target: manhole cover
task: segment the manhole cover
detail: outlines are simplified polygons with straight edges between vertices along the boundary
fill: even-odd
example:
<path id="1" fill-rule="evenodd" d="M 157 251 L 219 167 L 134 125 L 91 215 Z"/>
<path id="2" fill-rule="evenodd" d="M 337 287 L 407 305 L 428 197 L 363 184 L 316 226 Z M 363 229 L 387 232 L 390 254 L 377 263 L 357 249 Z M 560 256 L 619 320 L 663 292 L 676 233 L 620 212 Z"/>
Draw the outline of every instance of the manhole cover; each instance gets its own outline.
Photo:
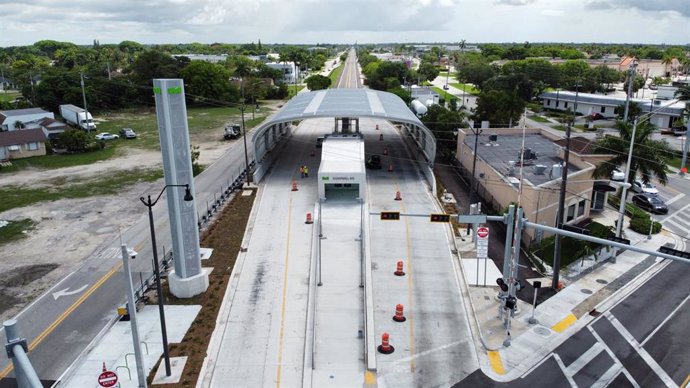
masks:
<path id="1" fill-rule="evenodd" d="M 596 283 L 597 282 L 601 284 L 608 284 L 609 282 L 603 279 L 596 279 Z"/>
<path id="2" fill-rule="evenodd" d="M 588 289 L 582 289 L 580 290 L 582 293 L 589 294 L 593 294 L 593 291 L 592 291 Z"/>
<path id="3" fill-rule="evenodd" d="M 551 331 L 547 328 L 538 326 L 533 329 L 533 330 L 535 333 L 544 337 L 548 337 L 552 335 Z"/>

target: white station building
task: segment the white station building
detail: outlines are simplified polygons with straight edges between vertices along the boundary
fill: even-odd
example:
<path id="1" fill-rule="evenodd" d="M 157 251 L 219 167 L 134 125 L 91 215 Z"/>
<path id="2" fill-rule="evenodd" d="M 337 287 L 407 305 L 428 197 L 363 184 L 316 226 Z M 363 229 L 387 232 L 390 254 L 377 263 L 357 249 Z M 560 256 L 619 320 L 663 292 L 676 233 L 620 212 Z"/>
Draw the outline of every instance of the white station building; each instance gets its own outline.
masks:
<path id="1" fill-rule="evenodd" d="M 323 141 L 322 150 L 322 158 L 318 173 L 318 192 L 320 200 L 337 199 L 360 199 L 365 200 L 366 188 L 365 153 L 363 140 L 359 134 L 334 134 L 329 136 Z"/>

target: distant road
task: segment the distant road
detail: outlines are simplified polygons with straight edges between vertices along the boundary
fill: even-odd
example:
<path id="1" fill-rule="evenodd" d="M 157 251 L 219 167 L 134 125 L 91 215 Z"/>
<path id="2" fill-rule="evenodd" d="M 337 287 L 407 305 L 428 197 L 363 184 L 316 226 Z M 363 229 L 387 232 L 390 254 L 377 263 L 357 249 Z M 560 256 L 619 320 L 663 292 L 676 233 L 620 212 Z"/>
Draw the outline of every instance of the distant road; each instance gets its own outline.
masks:
<path id="1" fill-rule="evenodd" d="M 360 82 L 356 52 L 354 48 L 349 50 L 347 58 L 345 62 L 344 68 L 336 85 L 336 88 L 360 88 Z"/>

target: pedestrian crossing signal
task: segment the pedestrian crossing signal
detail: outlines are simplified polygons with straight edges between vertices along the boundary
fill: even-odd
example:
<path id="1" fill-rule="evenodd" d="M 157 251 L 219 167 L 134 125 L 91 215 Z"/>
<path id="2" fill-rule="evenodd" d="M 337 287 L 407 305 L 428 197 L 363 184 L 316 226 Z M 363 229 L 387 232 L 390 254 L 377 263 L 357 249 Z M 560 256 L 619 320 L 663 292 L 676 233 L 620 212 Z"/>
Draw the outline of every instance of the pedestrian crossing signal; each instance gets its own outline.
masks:
<path id="1" fill-rule="evenodd" d="M 450 222 L 450 215 L 446 214 L 431 214 L 430 217 L 430 222 L 442 222 L 446 223 Z"/>
<path id="2" fill-rule="evenodd" d="M 380 217 L 381 220 L 399 220 L 400 218 L 400 212 L 381 212 Z"/>

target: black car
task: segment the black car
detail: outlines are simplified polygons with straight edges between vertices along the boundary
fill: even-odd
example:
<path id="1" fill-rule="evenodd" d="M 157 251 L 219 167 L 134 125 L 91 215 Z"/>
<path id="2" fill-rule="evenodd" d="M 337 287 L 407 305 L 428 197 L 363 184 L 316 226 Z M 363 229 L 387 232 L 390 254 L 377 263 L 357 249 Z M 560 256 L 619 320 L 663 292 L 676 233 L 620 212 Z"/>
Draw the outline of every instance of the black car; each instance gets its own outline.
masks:
<path id="1" fill-rule="evenodd" d="M 366 167 L 372 169 L 381 169 L 382 167 L 381 159 L 380 155 L 371 155 L 367 161 L 366 162 Z"/>
<path id="2" fill-rule="evenodd" d="M 668 208 L 666 204 L 658 196 L 644 193 L 642 194 L 633 195 L 632 202 L 637 205 L 641 208 L 650 212 L 660 214 L 668 214 Z"/>

